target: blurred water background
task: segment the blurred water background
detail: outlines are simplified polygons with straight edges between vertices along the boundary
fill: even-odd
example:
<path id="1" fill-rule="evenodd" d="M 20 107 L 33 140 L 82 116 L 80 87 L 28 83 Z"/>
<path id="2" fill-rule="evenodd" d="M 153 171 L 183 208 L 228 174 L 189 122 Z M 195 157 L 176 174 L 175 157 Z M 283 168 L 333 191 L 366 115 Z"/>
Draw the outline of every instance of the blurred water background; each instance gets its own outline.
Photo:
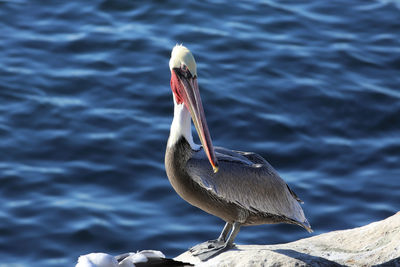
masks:
<path id="1" fill-rule="evenodd" d="M 161 250 L 169 257 L 176 256 L 197 243 L 217 237 L 224 223 L 183 201 L 172 189 L 164 171 L 164 153 L 173 111 L 168 62 L 172 46 L 182 42 L 191 49 L 198 63 L 199 84 L 214 145 L 240 150 L 257 152 L 266 158 L 304 201 L 303 208 L 316 234 L 359 226 L 388 217 L 400 209 L 400 2 L 384 0 L 366 1 L 129 1 L 116 0 L 78 1 L 51 1 L 1 0 L 0 9 L 0 266 L 73 266 L 79 255 L 97 251 L 115 254 L 145 249 Z M 291 241 L 310 236 L 304 229 L 290 225 L 265 225 L 243 228 L 235 241 L 240 244 L 271 244 Z"/>

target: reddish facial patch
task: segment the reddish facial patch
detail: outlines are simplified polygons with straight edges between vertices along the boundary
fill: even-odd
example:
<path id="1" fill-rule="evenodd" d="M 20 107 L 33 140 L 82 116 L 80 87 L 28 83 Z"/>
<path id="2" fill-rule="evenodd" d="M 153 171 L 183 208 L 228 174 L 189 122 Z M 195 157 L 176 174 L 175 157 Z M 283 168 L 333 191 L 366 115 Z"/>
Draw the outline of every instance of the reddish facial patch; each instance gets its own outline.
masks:
<path id="1" fill-rule="evenodd" d="M 176 99 L 177 104 L 179 104 L 183 103 L 183 99 L 180 93 L 182 90 L 183 85 L 182 84 L 173 70 L 171 72 L 171 79 L 170 83 L 171 89 L 173 92 L 175 96 L 175 101 Z"/>

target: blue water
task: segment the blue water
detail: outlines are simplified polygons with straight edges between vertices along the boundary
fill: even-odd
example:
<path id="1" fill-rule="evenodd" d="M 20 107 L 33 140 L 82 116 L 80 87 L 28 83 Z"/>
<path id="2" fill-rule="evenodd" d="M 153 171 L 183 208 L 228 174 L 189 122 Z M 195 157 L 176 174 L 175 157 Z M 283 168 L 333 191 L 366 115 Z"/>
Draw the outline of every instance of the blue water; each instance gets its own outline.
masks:
<path id="1" fill-rule="evenodd" d="M 303 208 L 316 234 L 359 226 L 388 217 L 400 209 L 400 3 L 394 0 L 366 1 L 221 1 L 130 1 L 99 0 L 92 2 L 1 0 L 0 8 L 0 266 L 72 266 L 80 254 L 98 251 L 114 254 L 145 249 L 158 249 L 173 258 L 194 244 L 217 237 L 224 222 L 186 203 L 173 190 L 166 176 L 163 161 L 173 110 L 168 63 L 172 46 L 182 42 L 191 49 L 198 63 L 199 84 L 214 145 L 259 153 L 267 159 L 305 202 Z M 289 225 L 265 225 L 243 228 L 235 241 L 240 244 L 269 244 L 287 242 L 311 236 L 300 227 Z"/>

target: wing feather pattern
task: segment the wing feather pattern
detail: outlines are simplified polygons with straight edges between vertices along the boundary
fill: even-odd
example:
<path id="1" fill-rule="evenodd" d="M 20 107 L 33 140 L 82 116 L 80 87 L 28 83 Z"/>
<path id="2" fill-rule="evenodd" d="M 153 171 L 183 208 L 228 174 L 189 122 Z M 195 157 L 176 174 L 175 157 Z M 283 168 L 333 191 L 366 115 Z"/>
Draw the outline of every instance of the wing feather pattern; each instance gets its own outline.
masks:
<path id="1" fill-rule="evenodd" d="M 204 188 L 208 190 L 217 197 L 229 202 L 235 203 L 247 210 L 287 217 L 300 223 L 309 228 L 309 225 L 298 202 L 298 198 L 295 194 L 267 161 L 257 154 L 253 153 L 229 150 L 228 149 L 216 147 L 215 150 L 219 165 L 219 171 L 214 174 L 203 149 L 194 153 L 187 163 L 186 169 L 194 181 Z"/>

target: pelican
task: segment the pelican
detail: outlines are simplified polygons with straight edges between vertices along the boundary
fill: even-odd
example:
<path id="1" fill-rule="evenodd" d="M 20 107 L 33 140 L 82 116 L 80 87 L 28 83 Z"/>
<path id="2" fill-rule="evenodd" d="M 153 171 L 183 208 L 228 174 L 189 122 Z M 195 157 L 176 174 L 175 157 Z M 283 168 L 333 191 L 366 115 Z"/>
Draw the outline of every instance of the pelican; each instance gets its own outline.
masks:
<path id="1" fill-rule="evenodd" d="M 172 186 L 179 196 L 191 204 L 225 221 L 226 223 L 218 239 L 207 241 L 192 248 L 191 253 L 201 259 L 207 259 L 233 246 L 233 242 L 241 226 L 280 223 L 286 223 L 299 225 L 311 233 L 312 229 L 300 205 L 301 201 L 274 169 L 265 159 L 256 153 L 238 151 L 213 146 L 201 100 L 197 78 L 196 62 L 191 52 L 184 45 L 177 45 L 173 48 L 169 64 L 171 75 L 170 87 L 173 93 L 174 111 L 174 116 L 171 126 L 165 156 L 165 167 L 168 178 Z M 194 144 L 191 128 L 192 119 L 202 145 Z"/>

